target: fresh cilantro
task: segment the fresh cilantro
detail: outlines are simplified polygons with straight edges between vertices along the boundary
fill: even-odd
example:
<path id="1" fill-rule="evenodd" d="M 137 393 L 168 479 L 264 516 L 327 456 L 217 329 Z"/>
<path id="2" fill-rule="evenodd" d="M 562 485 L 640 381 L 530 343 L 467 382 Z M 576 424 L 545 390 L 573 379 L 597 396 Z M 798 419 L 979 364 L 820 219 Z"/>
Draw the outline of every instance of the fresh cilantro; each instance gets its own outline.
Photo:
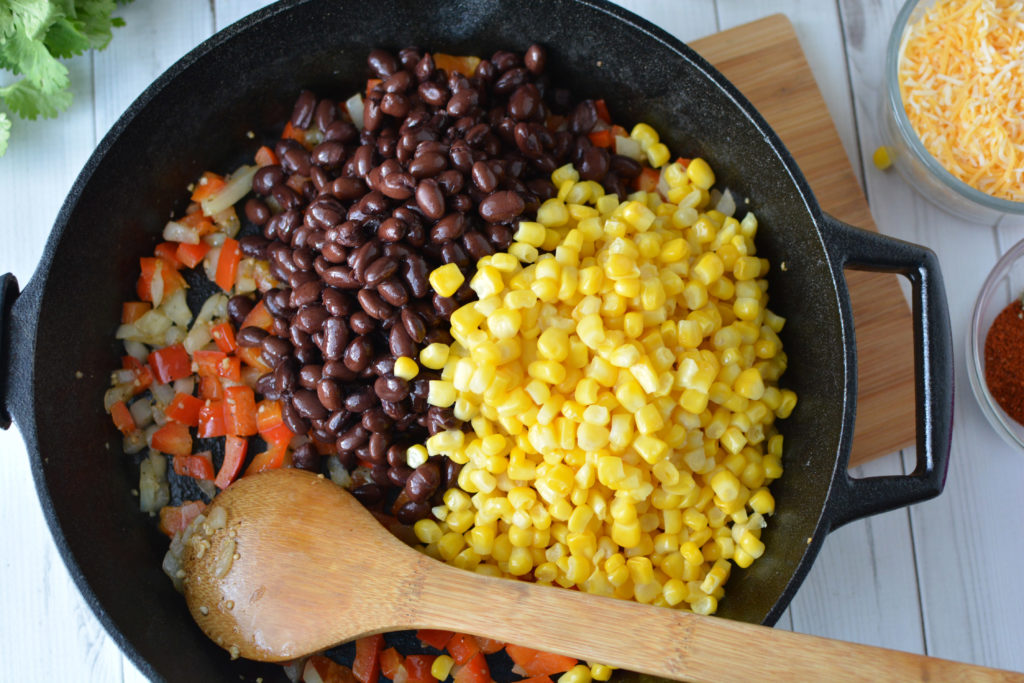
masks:
<path id="1" fill-rule="evenodd" d="M 0 67 L 21 78 L 0 89 L 0 99 L 9 111 L 29 120 L 54 117 L 71 106 L 72 96 L 69 87 L 69 71 L 59 60 L 82 54 L 90 49 L 103 50 L 113 37 L 112 28 L 125 25 L 122 19 L 110 16 L 118 4 L 126 4 L 132 0 L 0 0 Z M 12 123 L 6 112 L 0 110 L 0 157 L 5 153 L 8 145 Z"/>

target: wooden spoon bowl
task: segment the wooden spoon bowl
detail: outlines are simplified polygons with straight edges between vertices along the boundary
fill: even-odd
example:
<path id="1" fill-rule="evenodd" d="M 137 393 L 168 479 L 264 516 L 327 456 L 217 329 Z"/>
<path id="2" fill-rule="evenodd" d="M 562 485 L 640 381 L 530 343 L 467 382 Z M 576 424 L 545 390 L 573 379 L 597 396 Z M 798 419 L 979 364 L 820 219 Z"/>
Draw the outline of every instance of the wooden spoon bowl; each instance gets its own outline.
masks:
<path id="1" fill-rule="evenodd" d="M 1014 674 L 910 654 L 842 642 L 519 581 L 494 578 L 448 566 L 410 548 L 393 536 L 345 490 L 320 476 L 296 469 L 283 469 L 243 478 L 216 497 L 184 551 L 185 594 L 192 616 L 207 635 L 234 656 L 266 661 L 281 661 L 307 655 L 362 636 L 393 630 L 436 628 L 464 632 L 659 676 L 697 680 L 758 680 L 767 673 L 786 679 L 831 680 L 837 676 L 879 680 L 982 678 L 989 680 Z"/>

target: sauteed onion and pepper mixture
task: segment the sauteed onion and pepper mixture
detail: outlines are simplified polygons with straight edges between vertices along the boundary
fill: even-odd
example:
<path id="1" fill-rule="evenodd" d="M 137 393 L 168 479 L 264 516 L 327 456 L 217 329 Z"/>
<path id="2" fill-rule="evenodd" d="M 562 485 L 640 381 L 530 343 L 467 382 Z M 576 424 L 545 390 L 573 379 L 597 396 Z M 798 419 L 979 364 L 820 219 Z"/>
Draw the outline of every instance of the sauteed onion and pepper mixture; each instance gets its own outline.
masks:
<path id="1" fill-rule="evenodd" d="M 733 565 L 746 568 L 766 550 L 759 537 L 776 504 L 767 486 L 782 474 L 782 437 L 773 424 L 793 411 L 797 396 L 777 383 L 788 363 L 778 335 L 785 321 L 766 307 L 768 262 L 756 255 L 757 218 L 715 185 L 715 173 L 704 158 L 676 158 L 647 123 L 624 128 L 613 121 L 602 99 L 575 101 L 546 75 L 546 51 L 537 44 L 520 54 L 501 50 L 486 59 L 420 51 L 371 51 L 366 89 L 343 100 L 301 92 L 280 138 L 254 149 L 253 160 L 225 175 L 208 170 L 192 184 L 189 207 L 167 223 L 153 255 L 141 258 L 135 300 L 125 302 L 118 336 L 126 351 L 104 403 L 140 466 L 139 502 L 172 540 L 164 568 L 180 586 L 180 554 L 208 500 L 239 477 L 283 466 L 319 471 L 351 492 L 402 537 L 428 554 L 464 569 L 709 614 L 715 612 Z M 421 641 L 444 654 L 399 654 L 378 636 L 358 642 L 354 676 L 366 683 L 382 672 L 393 681 L 490 680 L 485 655 L 504 646 L 457 633 L 420 632 Z M 562 675 L 566 682 L 608 679 L 609 668 L 510 646 L 507 650 L 523 677 Z M 296 665 L 308 681 L 338 675 L 331 660 L 316 656 Z"/>

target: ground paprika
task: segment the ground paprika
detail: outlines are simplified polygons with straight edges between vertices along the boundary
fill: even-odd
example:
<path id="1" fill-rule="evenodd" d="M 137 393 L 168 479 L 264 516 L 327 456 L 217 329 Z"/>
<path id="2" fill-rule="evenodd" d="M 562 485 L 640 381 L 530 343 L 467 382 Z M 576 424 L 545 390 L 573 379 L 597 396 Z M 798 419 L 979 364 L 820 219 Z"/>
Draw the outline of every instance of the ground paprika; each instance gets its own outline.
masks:
<path id="1" fill-rule="evenodd" d="M 986 383 L 992 396 L 1007 414 L 1018 423 L 1024 424 L 1024 308 L 1019 298 L 1006 307 L 994 320 L 988 332 L 985 342 L 984 354 Z"/>

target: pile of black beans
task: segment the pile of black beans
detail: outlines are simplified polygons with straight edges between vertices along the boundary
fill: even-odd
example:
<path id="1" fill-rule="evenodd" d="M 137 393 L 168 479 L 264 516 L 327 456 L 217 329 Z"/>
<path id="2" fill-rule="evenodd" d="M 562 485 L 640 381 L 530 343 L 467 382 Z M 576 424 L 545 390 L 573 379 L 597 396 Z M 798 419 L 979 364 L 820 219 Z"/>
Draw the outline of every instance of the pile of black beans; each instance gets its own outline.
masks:
<path id="1" fill-rule="evenodd" d="M 337 102 L 303 90 L 295 104 L 290 122 L 308 144 L 282 137 L 274 148 L 280 164 L 261 167 L 252 181 L 255 195 L 245 203 L 245 216 L 262 231 L 240 239 L 244 255 L 266 259 L 281 286 L 265 293 L 263 301 L 275 320 L 271 332 L 249 326 L 238 331 L 239 344 L 260 347 L 262 359 L 274 370 L 259 379 L 257 390 L 267 398 L 282 399 L 284 420 L 293 431 L 336 446 L 341 463 L 354 474 L 353 493 L 368 507 L 389 507 L 406 524 L 429 515 L 441 492 L 456 484 L 458 465 L 434 456 L 414 470 L 407 464 L 406 449 L 436 432 L 461 426 L 450 410 L 427 405 L 428 383 L 440 373 L 423 368 L 411 382 L 394 375 L 395 358 L 405 356 L 416 360 L 425 344 L 452 342 L 447 321 L 453 311 L 475 297 L 468 284 L 479 258 L 508 248 L 518 220 L 556 193 L 549 174 L 569 161 L 575 164 L 582 178 L 601 182 L 607 190 L 624 195 L 641 164 L 592 145 L 587 135 L 599 120 L 594 100 L 573 103 L 567 90 L 553 86 L 545 73 L 546 50 L 534 44 L 523 55 L 502 50 L 480 61 L 472 77 L 436 68 L 432 55 L 419 49 L 373 50 L 368 57 L 369 74 L 380 81 L 366 95 L 361 130 L 343 115 Z M 429 272 L 446 263 L 457 263 L 467 281 L 451 298 L 435 294 L 428 283 Z M 318 450 L 308 443 L 294 451 L 294 466 L 317 471 L 324 467 Z M 237 326 L 254 303 L 245 297 L 233 297 L 228 310 Z M 566 123 L 552 131 L 546 124 L 553 114 Z"/>

